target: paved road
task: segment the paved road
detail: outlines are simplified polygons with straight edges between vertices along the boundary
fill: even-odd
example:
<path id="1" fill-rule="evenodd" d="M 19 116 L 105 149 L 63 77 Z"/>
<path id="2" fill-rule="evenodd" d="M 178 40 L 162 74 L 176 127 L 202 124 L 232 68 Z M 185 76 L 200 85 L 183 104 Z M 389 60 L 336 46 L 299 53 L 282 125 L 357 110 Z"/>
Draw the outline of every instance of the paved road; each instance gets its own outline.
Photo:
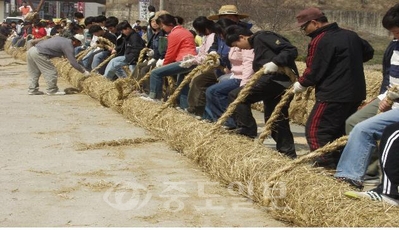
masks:
<path id="1" fill-rule="evenodd" d="M 145 130 L 133 124 L 111 109 L 102 107 L 98 102 L 83 94 L 59 96 L 31 96 L 26 93 L 28 83 L 26 65 L 20 65 L 1 50 L 0 55 L 0 70 L 1 74 L 0 91 L 0 117 L 1 121 L 0 134 L 0 205 L 0 226 L 96 226 L 205 226 L 209 227 L 226 226 L 242 227 L 265 226 L 284 227 L 284 223 L 275 220 L 265 211 L 244 197 L 212 180 L 195 164 L 175 151 L 170 150 L 166 144 L 152 136 Z M 59 83 L 60 88 L 72 87 L 61 79 Z M 42 91 L 46 84 L 41 81 Z"/>

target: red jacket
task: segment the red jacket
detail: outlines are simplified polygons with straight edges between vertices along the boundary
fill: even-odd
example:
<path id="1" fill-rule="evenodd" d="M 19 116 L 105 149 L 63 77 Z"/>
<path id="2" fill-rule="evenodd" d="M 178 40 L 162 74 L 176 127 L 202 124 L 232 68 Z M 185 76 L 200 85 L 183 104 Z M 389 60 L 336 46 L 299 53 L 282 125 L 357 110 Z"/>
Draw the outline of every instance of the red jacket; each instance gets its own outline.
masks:
<path id="1" fill-rule="evenodd" d="M 33 35 L 35 39 L 41 38 L 47 35 L 47 33 L 44 27 L 33 27 L 32 31 L 32 35 Z"/>
<path id="2" fill-rule="evenodd" d="M 184 56 L 188 55 L 186 54 L 196 55 L 196 47 L 194 39 L 194 37 L 190 31 L 186 29 L 181 26 L 175 26 L 170 33 L 167 38 L 168 42 L 166 54 L 164 60 L 163 65 L 165 65 L 178 61 L 182 61 Z"/>

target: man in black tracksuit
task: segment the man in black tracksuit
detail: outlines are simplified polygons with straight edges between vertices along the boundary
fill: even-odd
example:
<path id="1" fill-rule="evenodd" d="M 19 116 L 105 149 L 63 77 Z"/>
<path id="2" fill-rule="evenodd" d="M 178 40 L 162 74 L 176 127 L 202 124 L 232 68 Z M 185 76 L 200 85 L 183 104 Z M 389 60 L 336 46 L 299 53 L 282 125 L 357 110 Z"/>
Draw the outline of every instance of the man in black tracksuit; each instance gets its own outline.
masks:
<path id="1" fill-rule="evenodd" d="M 253 70 L 256 72 L 265 66 L 264 73 L 251 89 L 249 94 L 244 101 L 239 104 L 234 112 L 233 117 L 238 128 L 235 132 L 253 138 L 257 136 L 257 125 L 251 111 L 251 104 L 262 100 L 264 104 L 264 114 L 265 122 L 269 119 L 274 109 L 279 102 L 286 89 L 292 85 L 290 78 L 286 75 L 278 72 L 278 67 L 290 67 L 297 75 L 298 71 L 295 62 L 298 53 L 297 48 L 290 43 L 287 39 L 275 33 L 267 31 L 260 31 L 253 34 L 249 29 L 234 25 L 226 28 L 226 44 L 231 47 L 234 46 L 243 49 L 254 49 L 255 56 L 253 62 Z M 272 133 L 272 137 L 276 142 L 276 147 L 278 151 L 292 158 L 296 157 L 294 141 L 292 133 L 289 126 L 288 109 L 288 103 L 282 110 L 278 119 L 273 125 Z M 243 87 L 239 87 L 238 89 L 234 90 L 229 93 L 229 103 L 234 101 Z"/>
<path id="2" fill-rule="evenodd" d="M 338 138 L 345 135 L 345 120 L 356 111 L 358 107 L 366 97 L 366 86 L 363 68 L 363 63 L 373 58 L 374 51 L 370 44 L 358 36 L 355 32 L 343 29 L 338 27 L 337 23 L 329 23 L 325 15 L 317 8 L 312 7 L 302 11 L 296 16 L 298 24 L 307 36 L 312 38 L 308 48 L 308 53 L 306 61 L 306 68 L 303 74 L 294 85 L 294 92 L 297 93 L 305 91 L 307 87 L 311 86 L 315 87 L 316 102 L 308 118 L 305 133 L 310 150 L 313 151 Z M 316 165 L 324 167 L 331 167 L 335 168 L 340 156 L 340 150 L 316 159 Z"/>

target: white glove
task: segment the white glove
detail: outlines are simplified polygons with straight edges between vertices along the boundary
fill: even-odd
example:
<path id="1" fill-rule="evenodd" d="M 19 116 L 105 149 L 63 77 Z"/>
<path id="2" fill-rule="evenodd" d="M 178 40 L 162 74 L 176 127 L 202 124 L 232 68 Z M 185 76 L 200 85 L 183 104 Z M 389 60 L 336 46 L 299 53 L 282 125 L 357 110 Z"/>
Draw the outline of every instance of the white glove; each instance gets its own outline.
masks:
<path id="1" fill-rule="evenodd" d="M 83 74 L 86 78 L 87 77 L 90 75 L 90 71 L 89 73 L 86 69 Z"/>
<path id="2" fill-rule="evenodd" d="M 395 92 L 392 91 L 388 91 L 387 93 L 387 97 L 392 100 L 394 100 L 399 99 L 399 94 Z"/>
<path id="3" fill-rule="evenodd" d="M 307 87 L 302 86 L 299 82 L 295 82 L 293 86 L 293 91 L 296 95 L 296 93 L 300 93 L 306 91 Z"/>
<path id="4" fill-rule="evenodd" d="M 193 59 L 187 59 L 189 60 L 185 60 L 180 63 L 179 66 L 185 68 L 189 68 L 193 65 L 194 65 L 195 60 Z"/>
<path id="5" fill-rule="evenodd" d="M 216 51 L 212 51 L 208 53 L 212 55 L 213 54 L 217 54 L 217 52 Z"/>
<path id="6" fill-rule="evenodd" d="M 262 66 L 266 69 L 264 69 L 264 74 L 274 73 L 278 71 L 278 67 L 275 63 L 271 62 L 269 62 L 265 64 Z"/>
<path id="7" fill-rule="evenodd" d="M 155 61 L 156 63 L 156 59 L 152 58 L 153 59 L 150 59 L 147 63 L 148 66 L 152 65 Z"/>
<path id="8" fill-rule="evenodd" d="M 153 57 L 154 55 L 154 51 L 152 49 L 148 49 L 150 50 L 147 50 L 146 55 L 149 57 Z"/>
<path id="9" fill-rule="evenodd" d="M 159 59 L 156 63 L 156 67 L 160 67 L 163 66 L 164 59 Z"/>

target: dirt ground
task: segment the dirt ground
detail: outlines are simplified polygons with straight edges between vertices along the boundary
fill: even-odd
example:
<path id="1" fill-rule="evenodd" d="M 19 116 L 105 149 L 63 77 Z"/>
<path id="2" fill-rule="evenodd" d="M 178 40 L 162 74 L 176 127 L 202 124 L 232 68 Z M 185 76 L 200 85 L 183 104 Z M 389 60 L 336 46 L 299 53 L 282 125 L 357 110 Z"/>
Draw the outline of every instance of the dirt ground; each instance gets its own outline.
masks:
<path id="1" fill-rule="evenodd" d="M 111 109 L 102 107 L 98 102 L 83 94 L 77 94 L 61 96 L 31 96 L 27 94 L 28 81 L 26 65 L 21 61 L 13 59 L 1 50 L 0 55 L 0 71 L 1 75 L 0 92 L 1 107 L 0 112 L 1 125 L 0 130 L 0 188 L 0 226 L 6 227 L 17 226 L 39 226 L 43 227 L 88 226 L 92 227 L 125 226 L 143 226 L 152 227 L 159 226 L 200 227 L 286 227 L 286 224 L 273 219 L 266 211 L 228 187 L 222 186 L 217 182 L 212 180 L 196 165 L 187 158 L 168 148 L 166 144 L 143 129 L 133 124 Z M 60 79 L 58 86 L 62 89 L 72 86 Z M 45 82 L 41 79 L 41 90 L 45 90 Z"/>

